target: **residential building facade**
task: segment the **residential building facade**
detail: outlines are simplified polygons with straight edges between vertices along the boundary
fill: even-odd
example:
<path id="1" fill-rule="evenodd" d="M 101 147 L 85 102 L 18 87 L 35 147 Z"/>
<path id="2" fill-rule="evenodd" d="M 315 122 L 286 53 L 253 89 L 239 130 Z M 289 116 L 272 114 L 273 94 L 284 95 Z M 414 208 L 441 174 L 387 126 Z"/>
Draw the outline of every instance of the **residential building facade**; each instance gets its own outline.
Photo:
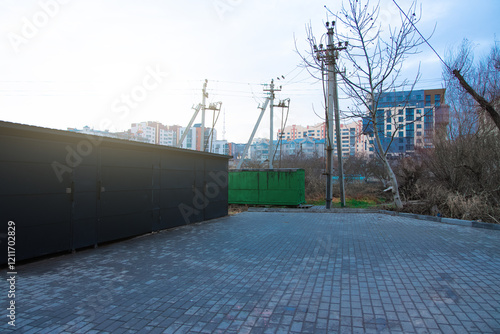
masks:
<path id="1" fill-rule="evenodd" d="M 445 103 L 444 97 L 445 93 L 445 89 L 435 89 L 431 90 L 424 90 L 393 92 L 384 93 L 380 95 L 378 106 L 376 113 L 376 126 L 383 148 L 391 155 L 404 155 L 414 153 L 416 148 L 432 148 L 436 134 L 448 124 L 449 120 L 449 107 Z M 374 155 L 376 148 L 373 122 L 369 117 L 363 118 L 363 133 L 365 134 L 363 148 L 369 155 Z"/>
<path id="2" fill-rule="evenodd" d="M 175 125 L 173 126 L 164 125 L 161 123 L 154 121 L 148 121 L 146 122 L 136 123 L 132 123 L 130 128 L 131 133 L 139 137 L 145 138 L 148 143 L 171 146 L 175 146 L 177 142 L 180 126 Z"/>
<path id="3" fill-rule="evenodd" d="M 178 125 L 165 125 L 159 122 L 147 121 L 148 122 L 132 123 L 131 128 L 126 131 L 118 133 L 114 133 L 107 131 L 94 130 L 87 126 L 81 130 L 73 128 L 68 128 L 68 131 L 90 134 L 109 137 L 123 139 L 138 141 L 152 144 L 170 146 L 177 146 L 177 144 L 186 130 L 186 128 Z M 226 140 L 217 140 L 217 130 L 210 128 L 205 128 L 205 150 L 209 152 L 226 155 L 230 154 L 229 146 Z M 201 124 L 195 124 L 189 131 L 180 147 L 182 148 L 201 151 L 202 150 L 201 139 Z"/>
<path id="4" fill-rule="evenodd" d="M 340 125 L 341 131 L 341 140 L 342 156 L 348 156 L 358 155 L 364 153 L 364 145 L 363 122 L 360 120 Z M 285 127 L 284 131 L 278 131 L 278 139 L 281 135 L 282 140 L 291 141 L 299 139 L 306 139 L 308 138 L 318 140 L 322 140 L 326 143 L 327 136 L 326 127 L 326 123 L 322 122 L 312 126 L 308 126 L 292 125 Z M 334 128 L 333 147 L 333 152 L 336 157 L 337 154 L 337 138 L 335 129 Z"/>
<path id="5" fill-rule="evenodd" d="M 292 140 L 304 138 L 325 139 L 326 133 L 326 123 L 322 122 L 312 126 L 291 125 L 286 127 L 283 131 L 279 130 L 277 134 L 279 139 L 280 138 L 287 140 Z"/>
<path id="6" fill-rule="evenodd" d="M 292 140 L 281 140 L 280 142 L 277 140 L 273 141 L 273 148 L 274 156 L 273 160 L 278 160 L 281 158 L 292 156 L 301 157 L 325 157 L 325 140 L 321 140 L 308 137 Z M 254 160 L 263 161 L 269 160 L 269 139 L 258 138 L 254 140 L 249 149 L 249 155 L 246 157 Z"/>

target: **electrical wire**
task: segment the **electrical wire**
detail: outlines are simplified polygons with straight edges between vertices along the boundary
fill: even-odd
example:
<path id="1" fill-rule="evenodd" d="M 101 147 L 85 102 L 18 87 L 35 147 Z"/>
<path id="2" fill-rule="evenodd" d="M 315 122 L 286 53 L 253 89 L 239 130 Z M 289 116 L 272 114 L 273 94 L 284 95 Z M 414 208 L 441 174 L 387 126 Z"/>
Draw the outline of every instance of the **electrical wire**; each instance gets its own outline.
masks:
<path id="1" fill-rule="evenodd" d="M 413 21 L 409 19 L 407 15 L 397 3 L 396 0 L 393 0 L 394 4 L 397 6 L 400 11 L 410 23 L 414 28 L 420 36 L 431 49 L 436 55 L 439 59 L 446 67 L 449 71 L 453 71 L 452 70 L 441 57 L 428 41 L 420 32 L 416 26 L 414 25 Z"/>

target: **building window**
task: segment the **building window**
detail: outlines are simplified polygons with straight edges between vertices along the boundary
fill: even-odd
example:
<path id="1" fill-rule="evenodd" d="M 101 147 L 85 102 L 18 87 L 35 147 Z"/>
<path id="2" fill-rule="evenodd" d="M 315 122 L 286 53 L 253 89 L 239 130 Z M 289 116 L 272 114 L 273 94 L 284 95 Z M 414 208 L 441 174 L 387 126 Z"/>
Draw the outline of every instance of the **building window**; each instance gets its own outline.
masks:
<path id="1" fill-rule="evenodd" d="M 406 111 L 406 121 L 413 121 L 414 119 L 414 109 L 412 108 L 407 108 Z"/>
<path id="2" fill-rule="evenodd" d="M 441 99 L 441 95 L 439 94 L 435 94 L 435 106 L 440 106 Z"/>
<path id="3" fill-rule="evenodd" d="M 391 130 L 392 128 L 391 124 L 387 124 L 386 129 L 387 130 Z"/>
<path id="4" fill-rule="evenodd" d="M 431 106 L 431 95 L 425 95 L 425 106 Z"/>

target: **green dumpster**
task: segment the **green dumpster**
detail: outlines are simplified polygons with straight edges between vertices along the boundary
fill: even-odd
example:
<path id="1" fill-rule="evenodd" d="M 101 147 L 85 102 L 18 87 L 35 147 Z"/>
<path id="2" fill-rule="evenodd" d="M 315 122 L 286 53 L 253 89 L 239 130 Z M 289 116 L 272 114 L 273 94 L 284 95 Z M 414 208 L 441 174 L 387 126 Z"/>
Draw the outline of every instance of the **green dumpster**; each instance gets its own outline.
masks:
<path id="1" fill-rule="evenodd" d="M 285 205 L 294 206 L 299 205 L 305 202 L 305 173 L 304 169 L 242 169 L 229 172 L 228 197 L 228 203 L 233 204 L 272 205 Z"/>

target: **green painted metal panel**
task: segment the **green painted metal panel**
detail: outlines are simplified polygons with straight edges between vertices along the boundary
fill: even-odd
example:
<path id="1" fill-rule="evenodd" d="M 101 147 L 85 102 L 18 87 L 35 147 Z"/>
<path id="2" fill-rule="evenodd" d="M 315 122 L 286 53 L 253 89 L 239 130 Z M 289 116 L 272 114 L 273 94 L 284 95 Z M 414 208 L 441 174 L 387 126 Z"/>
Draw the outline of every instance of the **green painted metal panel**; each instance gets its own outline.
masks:
<path id="1" fill-rule="evenodd" d="M 257 169 L 252 170 L 238 170 L 229 172 L 229 183 L 228 188 L 229 203 L 236 204 L 267 205 L 299 205 L 305 202 L 305 171 L 302 169 L 275 169 L 271 170 Z"/>

